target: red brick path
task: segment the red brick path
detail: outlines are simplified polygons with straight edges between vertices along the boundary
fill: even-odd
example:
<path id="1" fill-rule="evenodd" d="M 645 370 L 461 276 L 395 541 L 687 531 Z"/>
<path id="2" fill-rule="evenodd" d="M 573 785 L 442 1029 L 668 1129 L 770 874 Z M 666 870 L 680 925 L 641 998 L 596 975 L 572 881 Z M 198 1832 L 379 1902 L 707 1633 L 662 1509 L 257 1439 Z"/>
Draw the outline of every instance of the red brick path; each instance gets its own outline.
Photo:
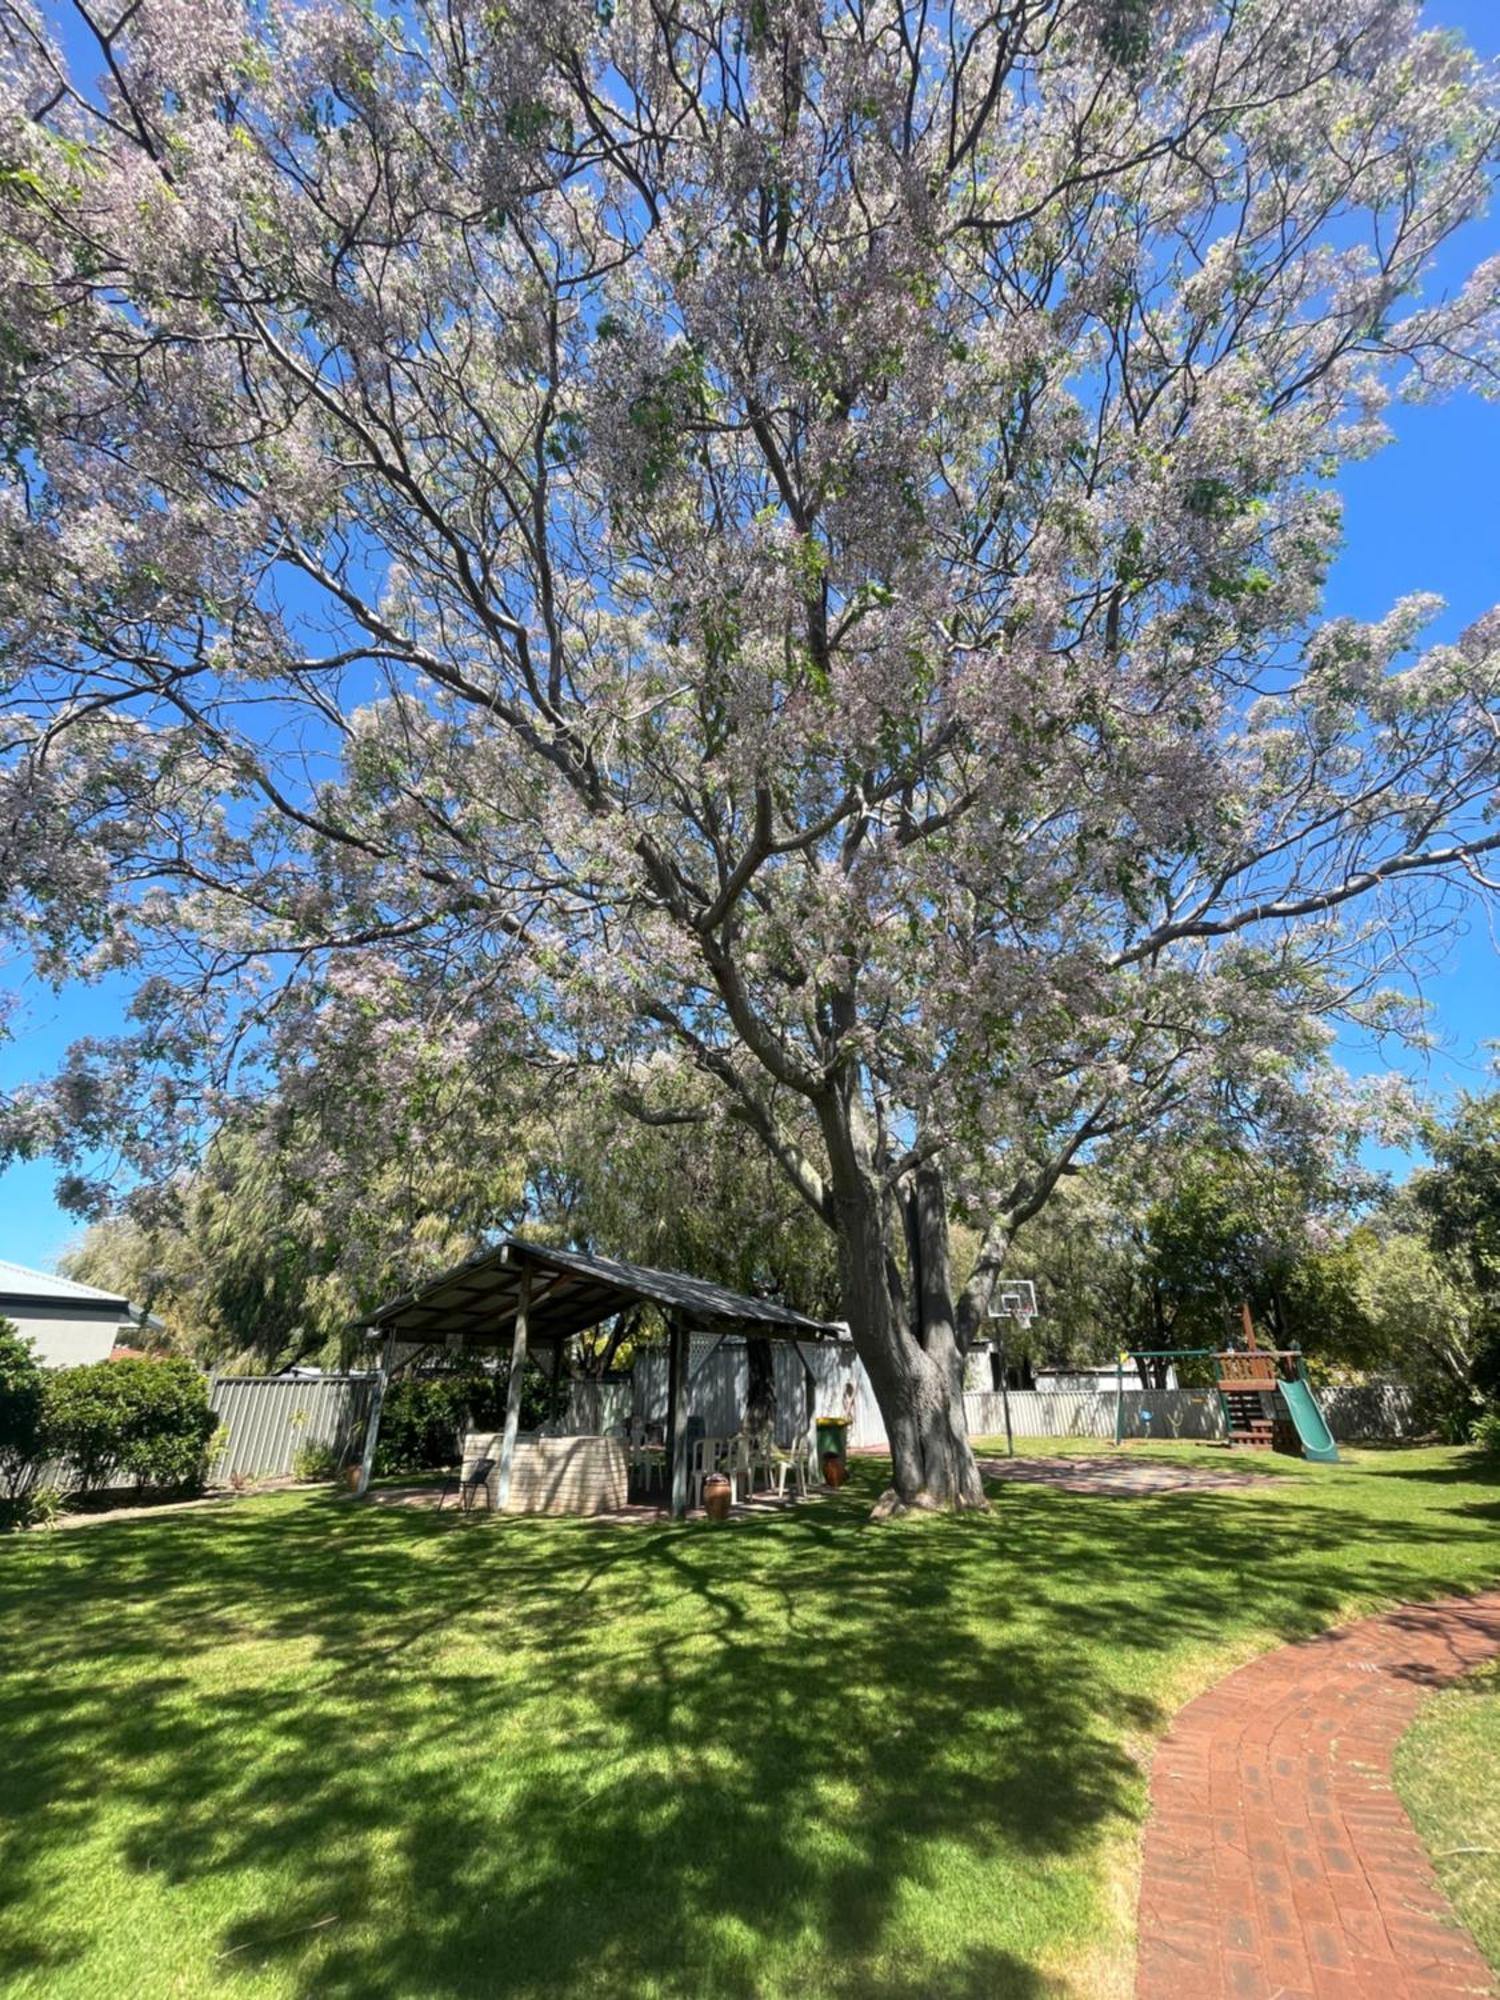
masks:
<path id="1" fill-rule="evenodd" d="M 1258 1658 L 1182 1709 L 1155 1754 L 1141 1888 L 1136 2000 L 1429 2000 L 1496 1994 L 1495 1980 L 1453 1911 L 1390 1782 L 1392 1750 L 1430 1688 L 1500 1653 L 1499 1591 L 1475 1598 L 1397 1611 Z"/>

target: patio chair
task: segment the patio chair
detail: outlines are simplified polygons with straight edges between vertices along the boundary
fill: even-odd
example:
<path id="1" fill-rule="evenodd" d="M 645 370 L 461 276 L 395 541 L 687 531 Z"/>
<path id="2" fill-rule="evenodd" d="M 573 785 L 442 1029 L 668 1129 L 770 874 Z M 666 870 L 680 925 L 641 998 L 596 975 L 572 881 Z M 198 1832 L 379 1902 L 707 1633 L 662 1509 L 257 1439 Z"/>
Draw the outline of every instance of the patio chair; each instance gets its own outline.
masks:
<path id="1" fill-rule="evenodd" d="M 774 1486 L 776 1463 L 774 1442 L 767 1433 L 761 1432 L 741 1432 L 734 1441 L 736 1498 L 743 1501 L 761 1488 Z"/>
<path id="2" fill-rule="evenodd" d="M 633 1482 L 638 1480 L 641 1490 L 648 1495 L 654 1487 L 663 1485 L 665 1478 L 664 1454 L 659 1447 L 654 1448 L 643 1439 L 627 1445 L 629 1476 Z"/>
<path id="3" fill-rule="evenodd" d="M 708 1477 L 720 1470 L 720 1462 L 727 1449 L 727 1441 L 702 1435 L 691 1442 L 688 1449 L 688 1481 L 690 1505 L 698 1507 L 703 1506 L 703 1486 Z M 733 1476 L 731 1472 L 731 1484 L 733 1490 Z"/>
<path id="4" fill-rule="evenodd" d="M 444 1486 L 439 1498 L 437 1511 L 441 1511 L 444 1501 L 450 1492 L 456 1492 L 459 1498 L 461 1511 L 466 1514 L 472 1510 L 477 1491 L 482 1487 L 486 1495 L 487 1509 L 494 1506 L 488 1482 L 497 1464 L 493 1458 L 484 1458 L 475 1462 L 466 1475 L 455 1474 Z"/>
<path id="5" fill-rule="evenodd" d="M 788 1479 L 793 1480 L 797 1496 L 806 1498 L 809 1491 L 805 1450 L 795 1447 L 787 1448 L 772 1446 L 770 1465 L 770 1482 L 778 1499 L 785 1499 Z"/>

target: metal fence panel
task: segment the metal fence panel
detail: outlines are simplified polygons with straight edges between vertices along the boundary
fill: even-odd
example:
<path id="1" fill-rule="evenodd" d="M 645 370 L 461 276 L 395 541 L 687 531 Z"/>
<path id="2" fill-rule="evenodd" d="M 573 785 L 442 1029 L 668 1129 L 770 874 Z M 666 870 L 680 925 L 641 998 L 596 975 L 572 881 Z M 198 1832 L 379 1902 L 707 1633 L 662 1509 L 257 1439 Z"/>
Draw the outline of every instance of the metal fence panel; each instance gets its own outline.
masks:
<path id="1" fill-rule="evenodd" d="M 1116 1392 L 1088 1390 L 1084 1391 L 1011 1391 L 1009 1398 L 1012 1432 L 1017 1437 L 1086 1437 L 1112 1439 L 1116 1436 Z M 1206 1439 L 1224 1436 L 1221 1406 L 1214 1390 L 1176 1390 L 1166 1391 L 1126 1390 L 1120 1400 L 1121 1435 L 1126 1438 L 1173 1438 Z M 1004 1433 L 1004 1400 L 998 1390 L 965 1395 L 966 1418 L 971 1436 L 998 1436 Z"/>
<path id="2" fill-rule="evenodd" d="M 1386 1381 L 1328 1386 L 1316 1393 L 1330 1430 L 1337 1440 L 1351 1442 L 1361 1439 L 1404 1439 L 1417 1433 L 1413 1391 L 1403 1383 Z"/>
<path id="3" fill-rule="evenodd" d="M 715 1336 L 693 1333 L 689 1342 L 684 1415 L 701 1418 L 706 1435 L 726 1437 L 740 1431 L 749 1388 L 749 1366 L 743 1340 L 728 1339 L 718 1342 Z M 667 1418 L 669 1391 L 669 1358 L 665 1348 L 651 1348 L 637 1355 L 632 1378 L 634 1416 L 645 1422 L 663 1424 Z M 778 1417 L 784 1403 L 782 1376 L 778 1369 L 776 1380 Z"/>
<path id="4" fill-rule="evenodd" d="M 854 1391 L 850 1445 L 884 1449 L 887 1437 L 869 1378 L 851 1344 L 776 1342 L 774 1350 L 778 1439 L 787 1443 L 802 1423 L 804 1406 L 804 1357 L 814 1379 L 814 1415 L 843 1414 Z M 1112 1389 L 1069 1391 L 1012 1391 L 1009 1398 L 1013 1435 L 1026 1438 L 1115 1438 L 1117 1393 Z M 1214 1389 L 1136 1390 L 1122 1392 L 1121 1437 L 1218 1440 L 1226 1436 L 1221 1402 Z M 710 1435 L 728 1435 L 742 1428 L 749 1371 L 742 1342 L 726 1341 L 714 1351 L 711 1336 L 692 1337 L 687 1412 L 702 1417 Z M 1413 1433 L 1412 1395 L 1403 1384 L 1376 1383 L 1327 1387 L 1317 1394 L 1334 1437 L 1348 1442 L 1362 1437 L 1402 1438 Z M 651 1349 L 639 1354 L 634 1365 L 632 1414 L 647 1421 L 664 1422 L 667 1408 L 668 1365 L 665 1350 Z M 1005 1411 L 999 1390 L 968 1391 L 963 1399 L 970 1436 L 1003 1436 Z"/>
<path id="5" fill-rule="evenodd" d="M 1155 1438 L 1214 1439 L 1226 1436 L 1222 1408 L 1215 1390 L 1128 1390 L 1123 1392 L 1120 1435 L 1126 1439 Z M 1010 1392 L 1011 1430 L 1016 1437 L 1090 1437 L 1112 1439 L 1116 1434 L 1116 1393 L 1111 1390 L 1082 1391 Z M 1347 1443 L 1362 1438 L 1398 1439 L 1414 1434 L 1412 1393 L 1404 1384 L 1388 1383 L 1326 1386 L 1315 1393 L 1334 1437 Z M 971 1436 L 1003 1436 L 1004 1412 L 1000 1391 L 966 1394 L 966 1417 Z"/>
<path id="6" fill-rule="evenodd" d="M 629 1381 L 602 1381 L 580 1378 L 572 1381 L 569 1386 L 568 1430 L 574 1435 L 601 1436 L 624 1424 L 631 1415 L 633 1406 L 633 1387 Z"/>
<path id="7" fill-rule="evenodd" d="M 310 1446 L 329 1446 L 342 1457 L 350 1452 L 363 1431 L 373 1383 L 369 1376 L 327 1375 L 319 1377 L 215 1377 L 210 1386 L 210 1405 L 228 1438 L 209 1471 L 210 1484 L 224 1484 L 236 1477 L 256 1479 L 292 1475 L 298 1451 Z"/>
<path id="8" fill-rule="evenodd" d="M 361 1374 L 316 1377 L 218 1377 L 211 1383 L 210 1404 L 229 1437 L 209 1473 L 210 1483 L 291 1475 L 303 1446 L 329 1446 L 344 1457 L 356 1447 L 368 1413 L 372 1378 Z M 789 1445 L 805 1428 L 808 1376 L 812 1379 L 812 1416 L 852 1413 L 851 1446 L 884 1449 L 887 1439 L 869 1378 L 851 1344 L 772 1342 L 778 1441 Z M 687 1414 L 700 1417 L 709 1435 L 729 1435 L 742 1429 L 750 1379 L 744 1340 L 695 1334 L 690 1344 Z M 634 1417 L 663 1423 L 667 1406 L 668 1365 L 665 1349 L 649 1349 L 638 1355 L 629 1383 L 573 1383 L 569 1418 L 575 1430 L 598 1435 Z M 1011 1392 L 1011 1429 L 1017 1438 L 1079 1437 L 1109 1440 L 1115 1436 L 1116 1398 L 1114 1390 Z M 1122 1436 L 1208 1439 L 1224 1437 L 1222 1407 L 1214 1390 L 1124 1391 Z M 1324 1388 L 1318 1395 L 1330 1428 L 1342 1442 L 1365 1437 L 1397 1438 L 1413 1434 L 1412 1395 L 1404 1385 L 1387 1382 Z M 971 1437 L 1004 1435 L 1004 1410 L 1000 1391 L 967 1392 L 964 1412 Z"/>

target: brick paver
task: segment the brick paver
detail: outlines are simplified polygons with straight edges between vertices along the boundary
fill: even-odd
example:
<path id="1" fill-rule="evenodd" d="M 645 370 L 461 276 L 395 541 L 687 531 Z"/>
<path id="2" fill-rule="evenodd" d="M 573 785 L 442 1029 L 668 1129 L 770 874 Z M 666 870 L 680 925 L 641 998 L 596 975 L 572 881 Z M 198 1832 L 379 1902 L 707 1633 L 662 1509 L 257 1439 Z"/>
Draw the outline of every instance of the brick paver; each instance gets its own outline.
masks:
<path id="1" fill-rule="evenodd" d="M 1392 1752 L 1428 1689 L 1500 1654 L 1500 1591 L 1473 1598 L 1399 1610 L 1268 1654 L 1232 1674 L 1181 1711 L 1155 1754 L 1140 1898 L 1136 2000 L 1453 2000 L 1500 1989 L 1448 1901 L 1390 1782 Z"/>

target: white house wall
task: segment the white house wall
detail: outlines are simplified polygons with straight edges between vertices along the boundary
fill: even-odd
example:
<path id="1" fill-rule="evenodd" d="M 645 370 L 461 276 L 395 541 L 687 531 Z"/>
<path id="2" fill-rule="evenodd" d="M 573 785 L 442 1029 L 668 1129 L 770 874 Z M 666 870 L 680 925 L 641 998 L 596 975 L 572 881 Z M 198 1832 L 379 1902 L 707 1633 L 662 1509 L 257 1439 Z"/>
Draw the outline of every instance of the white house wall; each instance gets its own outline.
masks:
<path id="1" fill-rule="evenodd" d="M 0 1299 L 0 1316 L 9 1320 L 24 1338 L 32 1340 L 37 1357 L 43 1366 L 57 1368 L 96 1362 L 108 1358 L 120 1334 L 121 1322 L 118 1312 L 105 1317 L 83 1315 L 66 1307 L 55 1312 L 38 1306 L 8 1307 Z"/>

